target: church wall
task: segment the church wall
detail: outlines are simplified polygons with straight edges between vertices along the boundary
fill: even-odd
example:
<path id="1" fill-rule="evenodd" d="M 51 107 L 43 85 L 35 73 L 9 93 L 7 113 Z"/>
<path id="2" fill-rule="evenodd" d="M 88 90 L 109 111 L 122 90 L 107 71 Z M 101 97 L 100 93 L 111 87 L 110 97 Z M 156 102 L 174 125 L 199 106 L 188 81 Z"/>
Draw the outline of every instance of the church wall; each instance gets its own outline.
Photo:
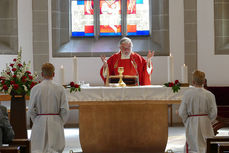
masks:
<path id="1" fill-rule="evenodd" d="M 22 60 L 28 63 L 28 61 L 31 61 L 31 71 L 33 71 L 33 48 L 32 41 L 33 37 L 32 26 L 32 1 L 30 0 L 21 0 L 19 1 L 18 2 L 18 39 L 19 49 L 21 46 L 23 51 L 22 54 Z"/>
<path id="2" fill-rule="evenodd" d="M 31 63 L 31 70 L 33 70 L 33 58 L 32 39 L 32 4 L 31 0 L 21 0 L 17 2 L 18 4 L 18 13 L 17 11 L 18 19 L 18 45 L 19 49 L 21 46 L 23 50 L 22 55 L 22 60 L 28 62 L 30 59 Z M 0 70 L 1 72 L 4 68 L 5 70 L 5 64 L 13 61 L 11 60 L 17 56 L 15 55 L 0 55 Z"/>
<path id="3" fill-rule="evenodd" d="M 206 73 L 206 77 L 208 82 L 208 85 L 213 86 L 224 86 L 229 85 L 229 67 L 228 69 L 229 63 L 229 55 L 215 55 L 214 36 L 214 9 L 213 5 L 214 1 L 212 0 L 200 0 L 202 1 L 197 1 L 197 18 L 198 44 L 198 68 L 202 70 Z"/>

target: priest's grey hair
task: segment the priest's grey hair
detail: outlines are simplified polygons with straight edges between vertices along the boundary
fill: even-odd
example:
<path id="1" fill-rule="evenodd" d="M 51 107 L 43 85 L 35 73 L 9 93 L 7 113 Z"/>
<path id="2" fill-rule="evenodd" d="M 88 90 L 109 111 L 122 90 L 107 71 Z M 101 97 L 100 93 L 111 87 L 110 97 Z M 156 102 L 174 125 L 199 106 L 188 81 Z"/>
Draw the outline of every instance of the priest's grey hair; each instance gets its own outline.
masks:
<path id="1" fill-rule="evenodd" d="M 119 42 L 119 48 L 121 44 L 126 43 L 130 43 L 132 48 L 133 46 L 133 44 L 130 38 L 126 37 L 123 37 Z"/>

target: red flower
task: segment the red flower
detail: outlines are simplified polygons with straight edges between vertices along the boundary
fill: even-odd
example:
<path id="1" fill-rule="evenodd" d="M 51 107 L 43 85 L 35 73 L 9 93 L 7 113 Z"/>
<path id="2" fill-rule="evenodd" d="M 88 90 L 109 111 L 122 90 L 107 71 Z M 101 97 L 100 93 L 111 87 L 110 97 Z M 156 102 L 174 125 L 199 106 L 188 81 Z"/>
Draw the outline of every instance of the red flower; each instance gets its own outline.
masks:
<path id="1" fill-rule="evenodd" d="M 4 92 L 9 94 L 13 93 L 18 94 L 24 94 L 24 93 L 28 95 L 30 94 L 30 87 L 32 88 L 33 86 L 37 84 L 37 82 L 35 82 L 36 76 L 37 75 L 32 75 L 32 73 L 28 70 L 26 69 L 29 67 L 29 63 L 28 66 L 24 61 L 22 64 L 21 59 L 21 48 L 20 50 L 18 53 L 18 54 L 17 58 L 13 58 L 11 63 L 10 63 L 6 66 L 6 70 L 3 70 L 2 72 L 3 76 L 2 77 L 0 73 L 0 92 Z M 12 88 L 12 90 L 8 90 Z M 6 77 L 4 76 L 5 74 L 6 76 Z M 10 92 L 11 91 L 13 92 Z"/>
<path id="2" fill-rule="evenodd" d="M 11 86 L 13 84 L 15 84 L 15 81 L 10 81 Z"/>
<path id="3" fill-rule="evenodd" d="M 31 72 L 29 71 L 27 71 L 24 73 L 31 74 Z"/>
<path id="4" fill-rule="evenodd" d="M 17 69 L 16 68 L 12 68 L 12 70 L 14 73 Z"/>
<path id="5" fill-rule="evenodd" d="M 0 75 L 0 80 L 4 80 L 5 78 L 1 76 Z"/>
<path id="6" fill-rule="evenodd" d="M 70 82 L 70 86 L 73 87 L 74 87 L 75 83 L 74 85 L 74 82 Z"/>
<path id="7" fill-rule="evenodd" d="M 3 86 L 5 82 L 5 80 L 2 80 L 1 83 Z"/>
<path id="8" fill-rule="evenodd" d="M 26 76 L 22 76 L 21 80 L 23 81 L 21 82 L 25 82 L 25 80 L 27 77 Z"/>
<path id="9" fill-rule="evenodd" d="M 36 84 L 35 82 L 31 82 L 30 89 L 34 87 Z"/>
<path id="10" fill-rule="evenodd" d="M 77 84 L 73 85 L 76 87 L 74 88 L 79 88 L 79 85 Z"/>
<path id="11" fill-rule="evenodd" d="M 80 93 L 81 90 L 80 85 L 76 83 L 72 82 L 70 82 L 69 86 L 70 84 L 70 93 L 74 91 L 75 92 L 79 91 Z"/>
<path id="12" fill-rule="evenodd" d="M 5 90 L 9 90 L 8 89 L 7 85 L 3 85 L 3 89 Z"/>
<path id="13" fill-rule="evenodd" d="M 28 76 L 31 81 L 32 79 L 34 78 L 30 75 Z"/>
<path id="14" fill-rule="evenodd" d="M 171 82 L 169 83 L 169 87 L 171 87 L 175 85 L 173 84 L 175 83 Z"/>
<path id="15" fill-rule="evenodd" d="M 19 62 L 18 67 L 22 67 L 22 63 L 21 65 Z"/>
<path id="16" fill-rule="evenodd" d="M 18 84 L 14 84 L 13 87 L 16 91 L 19 87 L 19 85 Z"/>
<path id="17" fill-rule="evenodd" d="M 175 80 L 175 84 L 178 84 L 179 82 L 179 80 Z"/>

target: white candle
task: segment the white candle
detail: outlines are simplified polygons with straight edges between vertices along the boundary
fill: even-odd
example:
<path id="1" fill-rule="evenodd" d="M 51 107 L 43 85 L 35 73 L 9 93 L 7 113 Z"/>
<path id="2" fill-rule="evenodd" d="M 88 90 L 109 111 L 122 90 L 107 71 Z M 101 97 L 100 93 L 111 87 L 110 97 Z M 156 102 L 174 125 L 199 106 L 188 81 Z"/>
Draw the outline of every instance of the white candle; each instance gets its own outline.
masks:
<path id="1" fill-rule="evenodd" d="M 186 65 L 185 64 L 181 66 L 181 82 L 184 83 L 188 83 L 188 69 Z"/>
<path id="2" fill-rule="evenodd" d="M 170 56 L 168 58 L 168 82 L 174 82 L 174 59 L 172 55 L 170 53 Z"/>
<path id="3" fill-rule="evenodd" d="M 64 67 L 65 66 L 61 65 L 60 70 L 60 81 L 61 85 L 64 85 Z"/>
<path id="4" fill-rule="evenodd" d="M 79 81 L 77 79 L 77 59 L 75 55 L 73 58 L 73 81 L 75 82 Z"/>

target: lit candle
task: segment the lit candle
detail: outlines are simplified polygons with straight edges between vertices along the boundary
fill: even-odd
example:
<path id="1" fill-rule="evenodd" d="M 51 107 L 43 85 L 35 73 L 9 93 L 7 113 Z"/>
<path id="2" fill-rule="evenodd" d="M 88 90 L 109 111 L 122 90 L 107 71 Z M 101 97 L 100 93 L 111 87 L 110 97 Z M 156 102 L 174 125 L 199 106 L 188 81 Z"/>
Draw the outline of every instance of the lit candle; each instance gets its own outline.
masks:
<path id="1" fill-rule="evenodd" d="M 168 82 L 173 82 L 174 80 L 174 59 L 172 55 L 170 53 L 170 56 L 168 58 Z"/>
<path id="2" fill-rule="evenodd" d="M 73 58 L 73 81 L 76 82 L 77 82 L 77 59 L 75 55 Z"/>
<path id="3" fill-rule="evenodd" d="M 65 66 L 61 65 L 60 70 L 60 81 L 61 85 L 64 85 L 64 67 Z"/>
<path id="4" fill-rule="evenodd" d="M 184 83 L 188 83 L 188 69 L 186 65 L 185 64 L 181 66 L 181 82 Z"/>

